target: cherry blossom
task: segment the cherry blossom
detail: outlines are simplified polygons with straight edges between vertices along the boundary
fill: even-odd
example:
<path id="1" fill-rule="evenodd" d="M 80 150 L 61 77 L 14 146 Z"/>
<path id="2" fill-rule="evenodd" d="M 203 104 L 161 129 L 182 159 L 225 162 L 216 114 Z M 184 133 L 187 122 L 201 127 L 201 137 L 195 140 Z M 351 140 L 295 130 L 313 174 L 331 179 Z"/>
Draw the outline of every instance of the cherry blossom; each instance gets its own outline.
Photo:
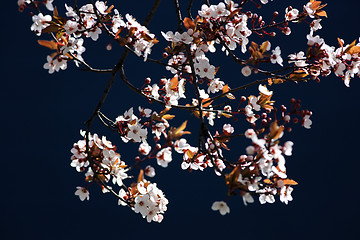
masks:
<path id="1" fill-rule="evenodd" d="M 246 66 L 242 68 L 241 73 L 246 77 L 250 76 L 252 71 L 251 72 L 251 68 L 248 66 Z"/>
<path id="2" fill-rule="evenodd" d="M 53 0 L 37 2 L 38 14 L 32 16 L 31 30 L 38 36 L 47 35 L 50 40 L 40 39 L 39 44 L 52 50 L 43 66 L 50 74 L 67 69 L 68 62 L 72 61 L 84 70 L 91 72 L 118 74 L 125 84 L 151 103 L 159 103 L 160 109 L 155 111 L 138 106 L 138 115 L 134 110 L 134 105 L 113 120 L 109 117 L 103 104 L 110 90 L 112 80 L 106 88 L 100 102 L 89 120 L 85 123 L 87 131 L 81 131 L 82 138 L 73 144 L 69 165 L 82 174 L 89 185 L 85 188 L 78 186 L 75 194 L 82 201 L 89 200 L 88 188 L 92 185 L 98 185 L 103 193 L 112 194 L 117 197 L 119 205 L 128 207 L 143 217 L 148 222 L 162 222 L 169 201 L 155 183 L 148 182 L 144 177 L 155 177 L 156 166 L 148 164 L 156 159 L 157 165 L 166 168 L 173 158 L 173 149 L 182 159 L 177 166 L 189 172 L 211 168 L 217 176 L 221 176 L 228 189 L 228 197 L 239 195 L 245 205 L 253 203 L 256 196 L 261 204 L 274 203 L 277 197 L 285 204 L 293 200 L 291 193 L 296 182 L 288 177 L 286 162 L 292 153 L 294 143 L 281 138 L 297 124 L 309 129 L 312 125 L 311 112 L 300 105 L 300 100 L 291 99 L 290 106 L 278 105 L 272 98 L 276 93 L 274 85 L 317 80 L 332 73 L 341 78 L 348 88 L 351 79 L 360 73 L 360 43 L 356 41 L 346 45 L 344 39 L 338 38 L 338 47 L 330 46 L 318 35 L 314 36 L 314 32 L 321 29 L 321 17 L 327 16 L 320 1 L 311 0 L 302 8 L 304 12 L 290 6 L 285 9 L 285 20 L 278 21 L 276 11 L 268 24 L 255 10 L 248 11 L 246 3 L 254 3 L 260 7 L 259 1 L 242 1 L 238 3 L 228 0 L 212 5 L 203 4 L 197 12 L 198 16 L 180 18 L 182 9 L 178 9 L 178 31 L 160 31 L 163 38 L 157 40 L 147 27 L 141 24 L 129 13 L 120 14 L 118 10 L 103 1 L 98 1 L 73 8 L 65 4 L 65 14 L 53 12 L 53 17 L 40 13 L 41 8 L 54 9 Z M 112 69 L 95 69 L 86 63 L 83 56 L 86 41 L 97 41 L 101 35 L 108 36 L 108 51 L 116 43 L 126 52 L 119 62 Z M 160 41 L 166 45 L 159 58 L 148 60 L 164 68 L 165 72 L 162 76 L 150 76 L 139 82 L 126 77 L 123 63 L 127 55 L 147 61 L 154 45 Z M 288 59 L 284 61 L 281 55 L 280 45 L 270 52 L 273 40 L 278 30 L 289 36 L 292 24 L 305 24 L 310 33 L 306 35 L 306 48 L 286 53 Z M 184 135 L 191 134 L 186 128 L 187 120 L 178 128 L 175 122 L 183 117 L 175 111 L 185 110 L 200 120 L 200 129 L 195 146 L 190 145 Z M 91 122 L 96 119 L 122 139 L 121 146 L 116 146 L 104 136 L 90 134 Z M 226 68 L 210 64 L 217 46 L 239 66 Z M 237 69 L 245 77 L 256 75 L 255 82 L 237 83 L 224 75 L 226 69 Z M 244 137 L 247 142 L 237 155 L 227 155 L 229 150 L 239 150 L 231 144 L 234 137 Z M 210 208 L 224 215 L 231 212 L 225 201 L 215 201 Z M 138 150 L 133 157 L 119 154 L 128 150 L 127 146 L 134 143 Z M 19 11 L 23 11 L 32 1 L 18 0 Z M 133 101 L 122 101 L 120 106 L 131 105 Z M 238 127 L 246 132 L 234 135 Z M 254 87 L 256 93 L 240 92 L 245 89 L 251 91 Z M 255 34 L 266 40 L 260 44 Z M 260 0 L 261 4 L 266 5 L 269 0 Z M 267 69 L 269 61 L 273 65 Z M 270 91 L 267 86 L 271 86 L 274 91 Z M 192 141 L 197 135 L 191 135 Z"/>
<path id="3" fill-rule="evenodd" d="M 283 66 L 283 60 L 281 56 L 280 57 L 281 51 L 279 46 L 278 46 L 274 49 L 276 50 L 272 50 L 272 54 L 270 58 L 271 62 L 271 63 L 275 64 L 277 63 L 281 66 Z"/>
<path id="4" fill-rule="evenodd" d="M 221 215 L 226 215 L 224 214 L 230 213 L 230 209 L 226 203 L 227 202 L 221 201 L 217 201 L 213 203 L 211 209 L 214 211 L 219 211 Z"/>
<path id="5" fill-rule="evenodd" d="M 288 7 L 287 9 L 286 7 L 285 14 L 286 12 L 285 17 L 286 21 L 290 21 L 297 18 L 299 13 L 300 12 L 296 9 L 291 7 Z"/>
<path id="6" fill-rule="evenodd" d="M 168 166 L 168 163 L 172 161 L 172 155 L 171 148 L 169 147 L 167 148 L 165 148 L 158 152 L 156 156 L 157 162 L 158 165 L 164 167 L 164 168 Z"/>
<path id="7" fill-rule="evenodd" d="M 33 22 L 34 22 L 31 26 L 31 31 L 34 31 L 39 37 L 41 34 L 43 29 L 50 25 L 48 22 L 52 20 L 52 17 L 49 15 L 45 15 L 45 16 L 41 13 L 37 14 L 39 15 L 34 15 L 32 18 Z"/>
<path id="8" fill-rule="evenodd" d="M 89 200 L 89 193 L 87 189 L 82 187 L 78 186 L 76 191 L 75 190 L 75 195 L 79 196 L 80 200 L 83 201 L 86 199 L 87 200 Z"/>

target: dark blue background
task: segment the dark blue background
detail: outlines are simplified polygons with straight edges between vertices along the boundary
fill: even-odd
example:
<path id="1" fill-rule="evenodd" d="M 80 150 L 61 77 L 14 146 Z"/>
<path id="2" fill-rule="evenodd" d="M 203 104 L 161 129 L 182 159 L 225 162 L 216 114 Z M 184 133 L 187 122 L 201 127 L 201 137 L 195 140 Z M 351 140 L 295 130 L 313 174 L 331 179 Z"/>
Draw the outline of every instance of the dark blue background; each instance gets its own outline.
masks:
<path id="1" fill-rule="evenodd" d="M 117 206 L 117 200 L 109 195 L 103 195 L 97 187 L 90 188 L 90 201 L 82 202 L 74 194 L 76 186 L 85 185 L 83 176 L 70 167 L 71 146 L 80 138 L 79 132 L 100 98 L 109 76 L 79 71 L 71 62 L 67 70 L 50 75 L 42 67 L 50 51 L 36 44 L 37 38 L 30 30 L 31 18 L 26 10 L 23 14 L 17 12 L 16 1 L 4 1 L 2 5 L 3 21 L 1 39 L 2 71 L 1 102 L 1 142 L 2 150 L 1 165 L 1 200 L 0 239 L 106 239 L 145 238 L 154 239 L 211 237 L 216 238 L 259 239 L 354 239 L 359 233 L 358 172 L 360 168 L 359 160 L 358 93 L 360 86 L 358 76 L 350 82 L 352 88 L 346 88 L 340 79 L 333 75 L 322 79 L 321 83 L 310 82 L 306 84 L 287 84 L 271 87 L 275 92 L 274 98 L 279 104 L 288 102 L 291 97 L 301 98 L 303 105 L 314 112 L 312 129 L 296 128 L 284 137 L 295 142 L 292 158 L 287 158 L 287 170 L 289 176 L 299 182 L 293 193 L 294 200 L 287 206 L 278 201 L 271 205 L 261 205 L 257 202 L 245 207 L 240 197 L 230 199 L 231 214 L 224 217 L 210 209 L 212 201 L 225 199 L 226 188 L 221 178 L 215 177 L 212 171 L 188 173 L 180 169 L 180 159 L 177 155 L 167 169 L 157 168 L 157 176 L 153 179 L 165 193 L 170 202 L 163 223 L 149 223 L 127 208 Z M 329 17 L 321 22 L 323 29 L 315 33 L 323 37 L 329 45 L 337 46 L 337 37 L 342 37 L 347 44 L 360 37 L 357 1 L 344 0 L 340 1 L 328 0 L 326 10 Z M 149 106 L 146 101 L 127 89 L 118 78 L 102 110 L 113 118 L 133 106 Z M 172 1 L 164 0 L 149 27 L 162 43 L 154 47 L 152 58 L 159 58 L 164 42 L 159 31 L 176 30 L 176 17 Z M 121 55 L 121 48 L 114 46 L 113 51 L 107 52 L 104 47 L 110 40 L 103 36 L 104 41 L 94 43 L 86 38 L 84 58 L 95 67 L 112 67 Z M 145 77 L 150 76 L 155 82 L 163 76 L 170 77 L 169 73 L 156 65 L 140 61 L 131 55 L 126 63 L 128 78 L 141 86 Z M 292 27 L 292 36 L 270 39 L 273 47 L 280 45 L 284 56 L 306 49 L 307 25 L 302 24 Z M 230 81 L 232 87 L 252 80 L 241 77 L 239 66 L 230 65 L 230 61 L 223 58 L 212 59 L 210 54 L 210 63 L 221 66 L 218 76 L 225 81 Z M 142 23 L 153 1 L 128 1 L 110 1 L 122 14 L 131 13 Z M 134 155 L 130 148 L 108 130 L 96 123 L 92 131 L 108 137 L 118 148 L 124 161 L 131 162 Z M 281 1 L 274 1 L 263 7 L 262 13 L 269 9 L 278 9 L 282 18 L 286 5 Z M 243 149 L 250 143 L 242 139 L 232 145 L 234 149 Z M 177 116 L 176 126 L 190 116 L 175 112 Z M 195 145 L 197 120 L 192 124 L 193 139 L 188 140 Z M 299 10 L 306 1 L 287 1 Z M 236 159 L 242 152 L 233 151 L 229 158 Z M 242 94 L 257 93 L 256 86 Z M 62 1 L 55 0 L 62 12 Z M 162 110 L 160 106 L 152 105 L 158 111 Z M 244 127 L 234 125 L 241 132 Z M 44 34 L 40 39 L 48 39 Z M 201 1 L 195 1 L 199 7 Z M 255 37 L 249 40 L 259 40 Z"/>

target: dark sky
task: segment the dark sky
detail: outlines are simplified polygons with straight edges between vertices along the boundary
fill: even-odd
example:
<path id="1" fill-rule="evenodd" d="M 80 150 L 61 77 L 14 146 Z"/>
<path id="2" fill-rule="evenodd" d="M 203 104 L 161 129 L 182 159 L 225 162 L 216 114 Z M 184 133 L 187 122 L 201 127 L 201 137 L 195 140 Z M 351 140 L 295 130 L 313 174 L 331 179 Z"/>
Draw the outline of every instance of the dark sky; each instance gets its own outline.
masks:
<path id="1" fill-rule="evenodd" d="M 358 153 L 359 145 L 359 108 L 358 101 L 359 77 L 352 80 L 348 89 L 341 80 L 333 75 L 322 79 L 320 83 L 310 82 L 306 84 L 284 84 L 271 88 L 275 93 L 273 97 L 280 104 L 287 104 L 292 97 L 302 100 L 303 106 L 313 111 L 311 130 L 298 127 L 283 137 L 294 142 L 293 156 L 287 158 L 287 174 L 299 183 L 293 193 L 294 200 L 287 205 L 281 203 L 277 198 L 274 204 L 261 205 L 258 201 L 245 207 L 240 197 L 229 199 L 230 215 L 222 216 L 210 209 L 212 202 L 226 198 L 226 187 L 222 179 L 215 176 L 211 170 L 189 173 L 180 169 L 181 157 L 177 154 L 167 168 L 156 168 L 157 176 L 153 179 L 165 193 L 170 202 L 164 220 L 161 224 L 147 222 L 128 208 L 118 206 L 115 197 L 102 194 L 95 185 L 90 190 L 90 201 L 81 202 L 74 194 L 76 187 L 85 185 L 82 173 L 77 173 L 70 165 L 70 150 L 74 142 L 80 139 L 79 133 L 100 98 L 110 76 L 79 71 L 72 63 L 68 64 L 68 70 L 50 75 L 42 67 L 50 51 L 36 44 L 38 38 L 29 30 L 32 23 L 28 10 L 21 14 L 17 10 L 16 1 L 3 1 L 3 31 L 1 35 L 2 73 L 1 101 L 2 105 L 2 193 L 0 239 L 94 239 L 105 238 L 114 239 L 141 238 L 156 239 L 209 237 L 214 238 L 253 239 L 352 239 L 359 234 L 358 173 L 360 166 Z M 328 0 L 326 9 L 329 18 L 322 21 L 323 29 L 317 32 L 329 45 L 337 46 L 337 37 L 343 38 L 347 44 L 360 37 L 357 25 L 360 21 L 358 1 L 344 0 L 340 1 Z M 145 99 L 139 97 L 117 79 L 103 109 L 113 119 L 132 106 L 149 106 Z M 176 31 L 176 17 L 172 1 L 164 0 L 149 27 L 161 42 L 154 48 L 151 57 L 158 58 L 165 43 L 159 31 Z M 86 53 L 82 56 L 95 66 L 111 68 L 121 55 L 121 49 L 115 46 L 109 53 L 104 47 L 110 40 L 104 36 L 102 40 L 95 43 L 85 38 Z M 307 24 L 300 24 L 293 27 L 291 36 L 286 37 L 279 33 L 279 38 L 270 39 L 274 47 L 279 45 L 283 52 L 283 56 L 306 49 Z M 140 61 L 131 55 L 126 65 L 129 78 L 140 81 L 149 76 L 157 80 L 164 76 L 170 77 L 169 72 L 156 65 Z M 142 22 L 153 1 L 134 0 L 130 1 L 110 1 L 122 14 L 129 13 Z M 218 57 L 210 62 L 220 65 L 219 77 L 236 85 L 236 81 L 250 81 L 256 79 L 254 73 L 251 79 L 241 79 L 239 66 L 227 66 L 228 58 Z M 124 144 L 116 135 L 96 122 L 92 130 L 100 135 L 106 135 L 118 148 L 119 153 L 130 162 L 135 155 L 134 148 Z M 266 19 L 268 9 L 277 9 L 282 16 L 287 5 L 275 0 L 261 9 Z M 196 145 L 197 121 L 193 119 L 190 128 L 193 134 L 188 140 Z M 242 139 L 232 144 L 233 149 L 243 149 L 250 143 Z M 192 116 L 175 111 L 176 116 L 175 125 Z M 288 1 L 294 7 L 300 9 L 307 1 Z M 63 1 L 54 0 L 59 6 L 59 12 L 63 12 Z M 244 94 L 256 94 L 258 90 L 254 87 Z M 240 153 L 233 151 L 229 156 L 237 159 Z M 154 104 L 150 106 L 158 111 L 163 108 Z M 49 39 L 44 34 L 40 39 Z M 255 37 L 249 40 L 261 41 Z"/>

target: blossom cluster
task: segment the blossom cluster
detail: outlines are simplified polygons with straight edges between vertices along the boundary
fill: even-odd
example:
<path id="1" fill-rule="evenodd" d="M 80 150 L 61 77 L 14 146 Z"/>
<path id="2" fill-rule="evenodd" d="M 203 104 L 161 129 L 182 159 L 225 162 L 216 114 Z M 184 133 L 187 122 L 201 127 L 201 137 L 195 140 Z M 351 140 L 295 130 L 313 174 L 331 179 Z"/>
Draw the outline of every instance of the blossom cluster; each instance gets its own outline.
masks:
<path id="1" fill-rule="evenodd" d="M 132 205 L 132 210 L 137 213 L 141 214 L 144 219 L 145 217 L 148 223 L 152 221 L 160 223 L 163 219 L 163 215 L 167 209 L 168 200 L 165 196 L 163 192 L 157 187 L 156 183 L 152 183 L 144 179 L 135 184 L 126 191 L 123 189 L 120 190 L 119 195 L 123 199 L 124 199 Z M 127 206 L 126 202 L 119 200 L 119 205 Z"/>
<path id="2" fill-rule="evenodd" d="M 86 4 L 78 8 L 74 8 L 65 4 L 66 12 L 66 18 L 59 15 L 56 8 L 53 7 L 52 1 L 43 1 L 48 11 L 53 11 L 53 16 L 44 14 L 40 12 L 32 17 L 33 23 L 30 28 L 38 37 L 45 33 L 52 33 L 56 41 L 40 40 L 40 44 L 51 49 L 57 51 L 47 57 L 47 63 L 44 64 L 44 69 L 48 69 L 50 74 L 56 71 L 67 69 L 67 61 L 74 60 L 77 66 L 84 61 L 82 54 L 85 50 L 83 37 L 90 38 L 94 41 L 98 40 L 100 35 L 105 31 L 110 34 L 123 46 L 133 47 L 135 53 L 139 56 L 143 56 L 145 61 L 150 53 L 152 46 L 158 42 L 155 38 L 154 34 L 150 33 L 148 29 L 137 22 L 130 14 L 126 14 L 124 20 L 117 9 L 113 9 L 113 6 L 107 6 L 105 1 L 97 1 L 93 4 Z M 37 3 L 30 1 L 18 0 L 19 10 L 23 10 L 28 5 Z M 107 25 L 111 26 L 110 30 Z"/>
<path id="3" fill-rule="evenodd" d="M 85 172 L 85 181 L 100 184 L 103 193 L 110 192 L 119 198 L 119 205 L 128 206 L 150 222 L 161 222 L 169 201 L 156 184 L 145 180 L 144 176 L 155 177 L 155 168 L 147 163 L 152 160 L 165 169 L 173 160 L 172 152 L 178 153 L 183 157 L 179 167 L 190 172 L 212 168 L 216 175 L 223 177 L 229 190 L 228 196 L 241 195 L 244 204 L 253 203 L 256 196 L 261 204 L 274 203 L 277 195 L 285 205 L 294 199 L 291 194 L 297 182 L 288 177 L 285 158 L 291 156 L 294 143 L 290 141 L 281 142 L 284 132 L 290 132 L 294 123 L 310 129 L 312 112 L 301 107 L 299 100 L 291 99 L 289 109 L 283 105 L 277 108 L 269 86 L 291 82 L 304 82 L 328 75 L 332 72 L 343 80 L 348 87 L 350 80 L 360 73 L 360 43 L 345 44 L 344 40 L 338 39 L 339 47 L 330 46 L 315 32 L 322 29 L 321 18 L 327 16 L 321 1 L 310 0 L 300 10 L 291 6 L 285 8 L 282 19 L 278 20 L 279 13 L 274 11 L 271 23 L 266 23 L 263 17 L 252 11 L 247 11 L 244 5 L 252 3 L 261 6 L 255 1 L 237 1 L 225 0 L 213 5 L 202 4 L 195 18 L 187 17 L 182 20 L 178 13 L 178 31 L 160 31 L 167 44 L 161 60 L 147 59 L 158 39 L 129 13 L 123 18 L 117 9 L 103 1 L 97 1 L 78 7 L 65 5 L 65 17 L 60 16 L 52 0 L 40 1 L 18 0 L 19 11 L 32 6 L 39 12 L 32 15 L 33 23 L 30 28 L 38 37 L 49 32 L 53 40 L 38 40 L 39 44 L 53 50 L 43 67 L 51 73 L 67 69 L 67 61 L 74 61 L 77 66 L 83 65 L 90 71 L 95 71 L 83 59 L 85 37 L 97 41 L 103 32 L 112 38 L 106 49 L 111 50 L 111 44 L 117 43 L 135 56 L 164 66 L 166 74 L 158 79 L 158 83 L 153 83 L 149 76 L 140 88 L 126 80 L 124 70 L 119 75 L 125 83 L 150 101 L 162 104 L 166 108 L 159 113 L 148 108 L 139 107 L 136 115 L 133 106 L 113 121 L 99 110 L 110 88 L 106 88 L 102 100 L 93 115 L 98 117 L 104 125 L 117 133 L 125 144 L 138 143 L 138 153 L 132 165 L 128 165 L 123 161 L 115 146 L 104 137 L 82 131 L 83 139 L 76 142 L 71 150 L 71 165 L 79 172 Z M 308 24 L 310 32 L 306 37 L 308 49 L 290 54 L 284 54 L 280 46 L 275 45 L 269 40 L 277 35 L 273 28 L 287 35 L 291 34 L 290 24 Z M 238 76 L 249 79 L 260 74 L 267 77 L 263 79 L 230 88 L 233 83 L 220 77 L 220 67 L 212 64 L 210 57 L 219 47 L 223 53 L 240 65 Z M 193 146 L 183 136 L 191 132 L 185 131 L 187 120 L 178 127 L 173 127 L 170 123 L 175 116 L 168 113 L 173 108 L 185 109 L 201 120 L 198 146 Z M 245 149 L 246 154 L 239 154 L 235 160 L 224 156 L 229 149 L 232 138 L 243 136 L 252 142 Z M 224 201 L 215 201 L 211 208 L 224 216 L 231 210 Z M 257 85 L 258 94 L 241 96 L 238 101 L 235 92 Z M 89 200 L 88 187 L 78 187 L 75 193 L 82 201 Z M 214 131 L 207 126 L 218 127 L 214 120 L 221 117 L 227 118 L 221 130 Z M 128 185 L 124 182 L 134 178 L 130 173 L 140 169 L 137 180 Z M 121 61 L 110 71 L 115 75 L 123 66 Z M 43 4 L 53 15 L 44 15 L 39 9 Z M 234 125 L 240 119 L 251 126 L 241 130 L 242 124 Z M 254 35 L 264 38 L 261 44 L 254 41 Z M 110 186 L 110 182 L 121 190 L 116 191 Z M 267 5 L 269 0 L 260 0 L 260 4 Z"/>
<path id="4" fill-rule="evenodd" d="M 83 131 L 81 131 L 82 136 L 86 139 L 80 140 L 75 144 L 71 150 L 72 155 L 71 158 L 71 166 L 75 168 L 79 172 L 83 172 L 87 169 L 85 176 L 88 182 L 92 182 L 95 176 L 100 178 L 101 182 L 102 181 L 108 182 L 112 177 L 113 184 L 117 184 L 121 187 L 124 179 L 128 178 L 126 166 L 125 162 L 121 160 L 121 155 L 116 152 L 116 146 L 112 145 L 112 143 L 106 139 L 106 137 L 99 138 L 97 134 L 92 135 L 88 134 L 88 138 L 85 137 L 86 133 Z M 86 143 L 86 142 L 88 142 L 88 147 Z M 89 150 L 87 152 L 87 146 Z"/>

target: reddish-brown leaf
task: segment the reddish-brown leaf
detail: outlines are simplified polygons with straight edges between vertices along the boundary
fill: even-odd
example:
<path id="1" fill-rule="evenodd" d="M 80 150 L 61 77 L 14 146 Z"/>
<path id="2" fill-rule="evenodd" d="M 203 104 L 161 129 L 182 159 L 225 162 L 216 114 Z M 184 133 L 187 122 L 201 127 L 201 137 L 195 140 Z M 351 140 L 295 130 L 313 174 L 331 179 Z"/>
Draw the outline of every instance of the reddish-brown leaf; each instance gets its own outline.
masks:
<path id="1" fill-rule="evenodd" d="M 45 47 L 49 48 L 53 50 L 56 50 L 57 49 L 57 45 L 55 41 L 51 40 L 52 41 L 42 40 L 38 40 L 38 44 Z"/>
<path id="2" fill-rule="evenodd" d="M 192 29 L 194 30 L 196 26 L 195 24 L 190 18 L 186 17 L 185 17 L 183 21 L 184 25 L 186 29 Z"/>

